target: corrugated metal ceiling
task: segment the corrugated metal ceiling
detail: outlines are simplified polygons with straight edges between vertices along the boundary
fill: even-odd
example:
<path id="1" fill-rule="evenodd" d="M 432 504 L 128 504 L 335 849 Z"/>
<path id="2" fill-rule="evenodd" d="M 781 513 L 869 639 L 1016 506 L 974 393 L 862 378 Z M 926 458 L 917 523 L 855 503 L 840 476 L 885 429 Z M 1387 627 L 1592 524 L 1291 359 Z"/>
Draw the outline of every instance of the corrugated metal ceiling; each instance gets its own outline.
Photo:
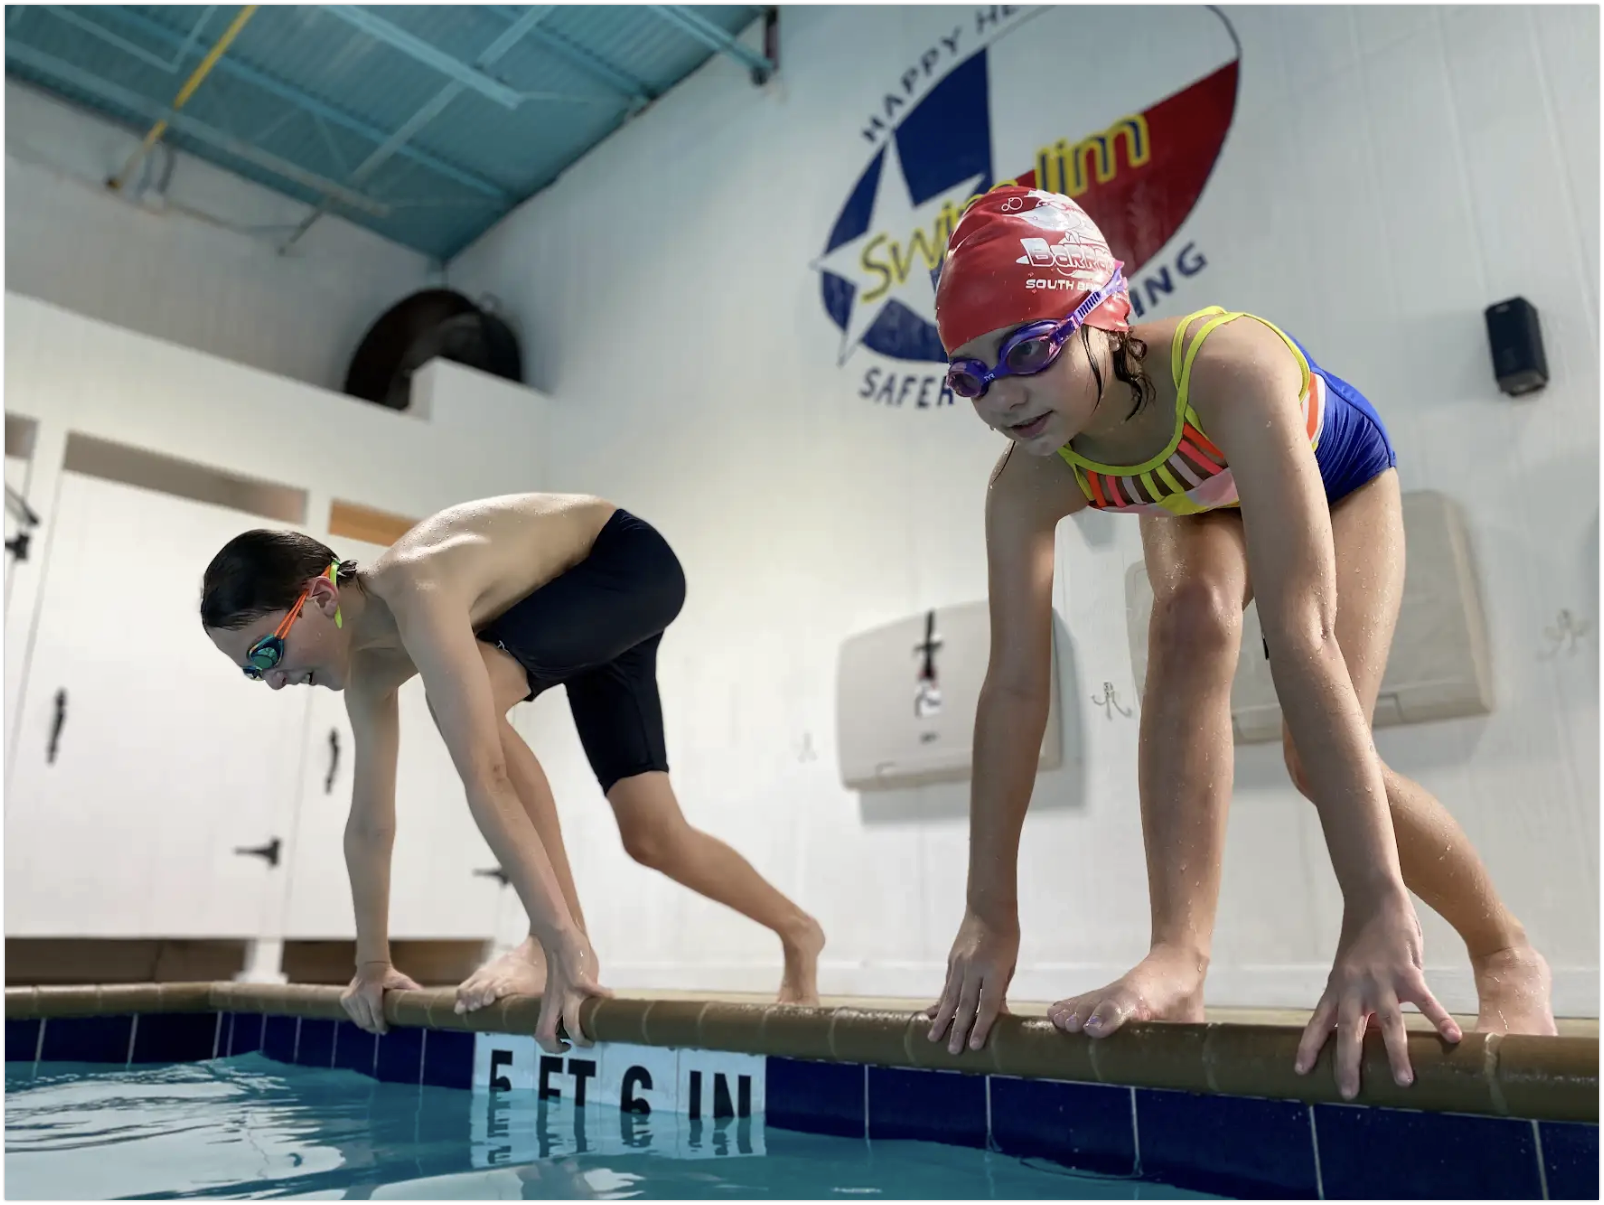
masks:
<path id="1" fill-rule="evenodd" d="M 172 123 L 164 137 L 179 148 L 309 204 L 308 220 L 334 212 L 443 261 L 465 247 L 519 203 L 537 192 L 634 114 L 721 51 L 761 75 L 773 65 L 734 37 L 766 12 L 761 6 L 257 6 L 176 117 L 171 107 L 180 89 L 244 10 L 238 6 L 6 6 L 7 74 L 143 132 L 163 116 Z"/>

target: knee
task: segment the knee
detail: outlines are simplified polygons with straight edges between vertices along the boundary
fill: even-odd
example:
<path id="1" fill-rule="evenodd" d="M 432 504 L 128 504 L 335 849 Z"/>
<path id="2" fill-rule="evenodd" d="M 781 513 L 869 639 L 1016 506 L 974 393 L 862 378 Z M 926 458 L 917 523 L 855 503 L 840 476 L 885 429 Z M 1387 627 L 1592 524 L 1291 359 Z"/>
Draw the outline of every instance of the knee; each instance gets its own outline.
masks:
<path id="1" fill-rule="evenodd" d="M 679 834 L 674 825 L 656 820 L 648 821 L 638 819 L 619 829 L 625 851 L 637 863 L 648 868 L 661 871 L 674 861 L 674 854 L 679 845 Z"/>
<path id="2" fill-rule="evenodd" d="M 1303 763 L 1287 727 L 1283 724 L 1283 749 L 1285 765 L 1293 785 L 1302 796 L 1312 802 L 1313 798 Z M 1395 794 L 1396 774 L 1382 761 L 1380 768 L 1383 783 L 1390 806 Z"/>
<path id="3" fill-rule="evenodd" d="M 1170 667 L 1196 666 L 1217 663 L 1233 665 L 1239 647 L 1242 622 L 1242 602 L 1240 591 L 1229 590 L 1220 582 L 1204 577 L 1190 577 L 1155 594 L 1149 637 L 1152 654 L 1160 663 Z"/>

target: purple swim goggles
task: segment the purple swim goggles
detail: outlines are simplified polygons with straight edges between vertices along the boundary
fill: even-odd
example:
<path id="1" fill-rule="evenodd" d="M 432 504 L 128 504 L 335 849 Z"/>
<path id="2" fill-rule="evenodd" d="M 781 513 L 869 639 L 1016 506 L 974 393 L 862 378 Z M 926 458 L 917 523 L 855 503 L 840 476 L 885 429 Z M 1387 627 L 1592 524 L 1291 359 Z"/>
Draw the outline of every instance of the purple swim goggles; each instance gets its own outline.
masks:
<path id="1" fill-rule="evenodd" d="M 950 361 L 947 377 L 948 385 L 956 395 L 969 399 L 983 397 L 992 382 L 1004 376 L 1024 376 L 1040 374 L 1053 364 L 1068 339 L 1095 309 L 1124 288 L 1122 264 L 1117 264 L 1109 281 L 1099 289 L 1086 296 L 1070 315 L 1061 321 L 1046 320 L 1029 323 L 1021 327 L 1006 339 L 999 350 L 997 366 L 991 369 L 983 361 L 967 358 Z"/>

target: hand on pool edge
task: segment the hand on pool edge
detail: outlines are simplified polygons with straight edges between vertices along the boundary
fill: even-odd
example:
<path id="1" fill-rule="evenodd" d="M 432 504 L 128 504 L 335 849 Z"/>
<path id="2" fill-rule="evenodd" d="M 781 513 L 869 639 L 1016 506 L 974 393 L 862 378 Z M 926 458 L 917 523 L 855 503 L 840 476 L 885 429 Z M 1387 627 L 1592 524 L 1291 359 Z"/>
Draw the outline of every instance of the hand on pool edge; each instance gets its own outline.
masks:
<path id="1" fill-rule="evenodd" d="M 592 996 L 610 998 L 613 993 L 596 982 L 597 959 L 589 940 L 582 932 L 573 930 L 541 942 L 545 954 L 547 973 L 535 1035 L 537 1044 L 549 1054 L 562 1054 L 571 1045 L 587 1049 L 595 1043 L 583 1033 L 580 1021 L 580 1007 L 586 997 Z"/>
<path id="2" fill-rule="evenodd" d="M 982 1049 L 998 1016 L 1007 1012 L 1006 994 L 1017 963 L 1019 936 L 1017 926 L 994 925 L 970 910 L 965 916 L 949 956 L 947 976 L 941 998 L 924 1013 L 933 1019 L 927 1040 L 937 1043 L 950 1026 L 948 1053 L 956 1055 L 964 1048 L 967 1036 L 969 1050 Z"/>
<path id="3" fill-rule="evenodd" d="M 1345 910 L 1343 933 L 1325 992 L 1303 1034 L 1296 1057 L 1295 1072 L 1307 1075 L 1334 1029 L 1338 1035 L 1334 1063 L 1339 1094 L 1347 1101 L 1358 1095 L 1364 1036 L 1374 1016 L 1382 1033 L 1394 1081 L 1405 1088 L 1414 1082 L 1401 1005 L 1411 1002 L 1431 1021 L 1443 1039 L 1454 1044 L 1463 1038 L 1461 1029 L 1428 988 L 1423 974 L 1423 938 L 1413 907 L 1406 899 L 1399 903 L 1381 903 L 1356 916 L 1352 907 Z"/>
<path id="4" fill-rule="evenodd" d="M 347 1014 L 356 1025 L 365 1031 L 381 1035 L 388 1032 L 383 1005 L 384 993 L 389 990 L 422 990 L 421 986 L 387 962 L 368 962 L 359 966 L 351 982 L 341 994 L 340 1001 Z"/>

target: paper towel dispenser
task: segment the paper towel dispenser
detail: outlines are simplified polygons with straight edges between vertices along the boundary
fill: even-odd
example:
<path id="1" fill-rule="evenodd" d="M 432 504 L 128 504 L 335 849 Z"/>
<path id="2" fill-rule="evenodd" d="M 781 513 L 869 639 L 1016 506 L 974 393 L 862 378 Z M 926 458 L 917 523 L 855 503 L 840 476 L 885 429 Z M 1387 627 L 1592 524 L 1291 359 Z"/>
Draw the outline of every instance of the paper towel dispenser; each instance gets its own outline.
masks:
<path id="1" fill-rule="evenodd" d="M 838 661 L 837 743 L 842 781 L 848 788 L 862 790 L 899 788 L 969 778 L 976 713 L 990 652 L 989 608 L 985 599 L 920 613 L 848 638 L 842 645 Z M 1055 633 L 1052 649 L 1048 719 L 1037 770 L 1056 769 L 1063 760 L 1058 698 L 1058 655 Z"/>

